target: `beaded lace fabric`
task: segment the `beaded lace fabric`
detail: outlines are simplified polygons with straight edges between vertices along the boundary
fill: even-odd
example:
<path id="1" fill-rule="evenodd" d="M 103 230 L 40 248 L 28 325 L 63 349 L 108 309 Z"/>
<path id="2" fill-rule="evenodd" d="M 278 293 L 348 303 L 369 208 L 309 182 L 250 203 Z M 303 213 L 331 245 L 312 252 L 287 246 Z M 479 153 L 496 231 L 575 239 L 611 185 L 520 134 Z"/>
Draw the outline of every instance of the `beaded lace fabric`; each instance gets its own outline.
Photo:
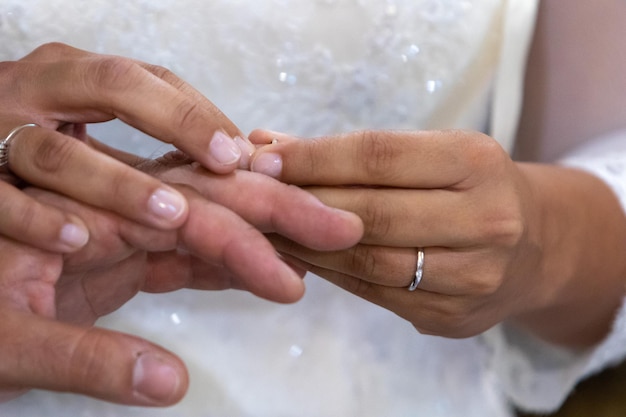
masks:
<path id="1" fill-rule="evenodd" d="M 0 6 L 0 59 L 17 59 L 44 42 L 61 41 L 96 52 L 125 55 L 170 68 L 201 91 L 246 132 L 258 126 L 305 136 L 367 128 L 411 128 L 464 127 L 485 130 L 508 2 L 503 0 L 133 0 L 4 0 Z M 314 276 L 308 276 L 306 298 L 294 305 L 276 305 L 241 292 L 203 293 L 184 291 L 163 295 L 140 295 L 119 311 L 103 319 L 100 325 L 138 334 L 179 354 L 189 367 L 192 383 L 187 397 L 177 406 L 163 410 L 122 407 L 78 396 L 35 391 L 0 407 L 0 416 L 37 415 L 44 411 L 49 416 L 178 416 L 245 417 L 424 416 L 505 417 L 511 415 L 490 351 L 478 339 L 450 340 L 420 335 L 407 323 L 388 312 L 344 292 Z M 155 156 L 167 148 L 117 123 L 93 127 L 91 133 L 103 140 L 136 153 Z"/>
<path id="2" fill-rule="evenodd" d="M 174 1 L 73 1 L 70 9 L 61 1 L 32 0 L 24 4 L 18 1 L 3 2 L 2 34 L 12 41 L 0 44 L 0 54 L 14 58 L 28 52 L 38 41 L 59 39 L 89 50 L 131 56 L 172 69 L 209 97 L 245 130 L 258 127 L 268 127 L 308 136 L 367 127 L 419 128 L 481 125 L 486 119 L 485 106 L 466 105 L 482 100 L 493 73 L 502 20 L 502 2 L 495 0 L 352 0 Z"/>

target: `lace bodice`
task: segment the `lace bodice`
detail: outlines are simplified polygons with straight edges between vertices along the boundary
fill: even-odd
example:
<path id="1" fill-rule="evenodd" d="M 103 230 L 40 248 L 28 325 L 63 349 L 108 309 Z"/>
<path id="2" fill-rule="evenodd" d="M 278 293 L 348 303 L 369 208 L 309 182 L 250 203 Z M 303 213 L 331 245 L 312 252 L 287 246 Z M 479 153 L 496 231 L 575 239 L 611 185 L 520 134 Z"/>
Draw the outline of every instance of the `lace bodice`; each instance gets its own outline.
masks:
<path id="1" fill-rule="evenodd" d="M 3 1 L 0 26 L 2 38 L 9 40 L 0 44 L 0 56 L 16 59 L 44 41 L 60 40 L 82 48 L 110 54 L 120 54 L 166 66 L 179 74 L 211 99 L 246 132 L 259 126 L 307 136 L 372 127 L 412 128 L 455 127 L 486 128 L 489 92 L 500 53 L 506 3 L 500 0 L 313 0 L 214 1 L 192 0 L 132 1 L 72 1 L 70 8 L 67 0 L 32 0 L 27 2 Z"/>

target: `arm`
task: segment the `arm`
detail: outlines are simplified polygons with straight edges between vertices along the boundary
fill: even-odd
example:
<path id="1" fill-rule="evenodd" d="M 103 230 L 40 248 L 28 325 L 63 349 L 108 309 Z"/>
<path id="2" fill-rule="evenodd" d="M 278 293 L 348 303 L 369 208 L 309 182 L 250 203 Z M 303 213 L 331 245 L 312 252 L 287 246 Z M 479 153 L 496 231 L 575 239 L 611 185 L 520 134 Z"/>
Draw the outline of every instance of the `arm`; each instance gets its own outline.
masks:
<path id="1" fill-rule="evenodd" d="M 626 126 L 626 107 L 623 102 L 626 95 L 626 48 L 623 41 L 626 18 L 626 4 L 619 0 L 602 0 L 595 2 L 575 0 L 566 3 L 555 1 L 541 1 L 535 36 L 531 48 L 525 82 L 524 103 L 515 155 L 516 159 L 540 162 L 552 162 L 580 144 Z"/>
<path id="2" fill-rule="evenodd" d="M 562 157 L 580 144 L 593 142 L 609 132 L 626 127 L 626 108 L 623 104 L 626 96 L 626 47 L 622 41 L 626 19 L 626 5 L 621 1 L 609 0 L 593 3 L 576 0 L 572 2 L 541 2 L 536 32 L 530 53 L 525 85 L 525 99 L 515 156 L 523 160 L 548 162 Z M 550 341 L 566 329 L 557 325 L 574 312 L 576 303 L 587 308 L 585 312 L 578 310 L 577 316 L 590 321 L 587 329 L 598 333 L 588 341 L 599 340 L 608 330 L 623 296 L 626 283 L 626 269 L 621 261 L 626 243 L 624 236 L 624 210 L 607 185 L 595 177 L 602 177 L 600 170 L 594 175 L 594 169 L 569 174 L 568 170 L 529 164 L 524 168 L 530 176 L 534 176 L 537 192 L 545 196 L 547 216 L 575 215 L 570 224 L 586 223 L 588 228 L 571 228 L 559 221 L 546 221 L 546 231 L 552 238 L 553 244 L 561 248 L 559 255 L 586 261 L 570 265 L 572 275 L 587 277 L 568 289 L 570 296 L 580 301 L 570 303 L 570 311 L 565 307 L 567 296 L 563 297 L 563 306 L 524 317 L 518 323 L 536 330 Z M 563 172 L 555 178 L 560 182 L 553 183 L 547 169 Z M 585 155 L 579 155 L 577 167 L 585 167 Z M 570 260 L 563 258 L 561 263 L 555 263 L 555 268 L 564 268 Z M 567 208 L 568 201 L 576 202 Z"/>
<path id="3" fill-rule="evenodd" d="M 304 260 L 316 273 L 410 320 L 422 332 L 458 337 L 476 334 L 503 320 L 513 321 L 550 342 L 577 347 L 593 345 L 605 336 L 624 295 L 626 264 L 622 255 L 626 240 L 626 219 L 612 190 L 596 177 L 585 172 L 548 164 L 514 163 L 498 146 L 478 134 L 453 132 L 369 132 L 294 142 L 287 136 L 258 131 L 251 136 L 252 142 L 269 143 L 272 137 L 279 137 L 279 144 L 267 146 L 253 156 L 252 169 L 273 175 L 287 182 L 305 186 L 329 204 L 358 212 L 366 224 L 365 238 L 357 248 L 342 254 L 316 254 L 278 238 L 280 249 Z M 535 152 L 534 158 L 544 160 L 591 136 L 624 124 L 626 116 L 622 102 L 626 94 L 626 54 L 620 35 L 626 7 L 621 2 L 606 0 L 603 7 L 583 1 L 573 3 L 541 2 L 539 33 L 534 43 L 528 75 L 528 92 L 520 136 L 519 155 Z M 408 295 L 404 289 L 415 270 L 415 247 L 427 247 L 422 293 Z M 580 31 L 582 21 L 596 30 L 591 42 L 587 31 Z M 433 137 L 439 137 L 440 143 L 432 144 Z"/>

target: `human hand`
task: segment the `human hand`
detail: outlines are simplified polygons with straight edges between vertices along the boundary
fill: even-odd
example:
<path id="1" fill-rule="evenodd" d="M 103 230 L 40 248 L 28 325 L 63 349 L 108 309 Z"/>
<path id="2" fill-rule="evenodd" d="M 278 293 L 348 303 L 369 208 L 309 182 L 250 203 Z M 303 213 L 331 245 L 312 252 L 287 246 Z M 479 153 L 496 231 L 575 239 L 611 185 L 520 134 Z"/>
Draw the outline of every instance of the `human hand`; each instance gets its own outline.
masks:
<path id="1" fill-rule="evenodd" d="M 175 179 L 180 184 L 173 184 L 189 201 L 189 216 L 185 223 L 176 231 L 160 231 L 131 221 L 114 213 L 89 206 L 63 196 L 34 188 L 24 189 L 35 200 L 84 219 L 91 236 L 87 245 L 79 251 L 64 256 L 47 252 L 0 237 L 0 311 L 4 320 L 0 323 L 0 357 L 0 397 L 9 398 L 31 388 L 74 392 L 124 404 L 160 406 L 177 402 L 185 393 L 189 381 L 184 365 L 174 354 L 137 337 L 91 327 L 97 318 L 117 309 L 139 291 L 162 292 L 185 288 L 216 290 L 231 288 L 246 290 L 274 301 L 289 302 L 297 300 L 303 292 L 302 272 L 286 264 L 257 228 L 273 233 L 279 233 L 316 249 L 341 249 L 357 243 L 361 235 L 362 225 L 356 216 L 326 207 L 308 193 L 261 175 L 245 172 L 225 176 L 212 174 L 195 163 L 191 165 L 174 153 L 155 161 L 144 160 L 140 167 L 159 177 Z M 240 210 L 240 217 L 224 206 Z"/>
<path id="2" fill-rule="evenodd" d="M 117 118 L 140 130 L 180 149 L 215 173 L 229 173 L 241 164 L 245 167 L 253 148 L 236 127 L 211 103 L 186 83 L 164 68 L 124 58 L 94 54 L 59 44 L 47 44 L 18 61 L 0 63 L 0 134 L 8 136 L 13 128 L 31 123 L 38 124 L 13 132 L 8 155 L 8 170 L 4 169 L 0 183 L 0 212 L 0 234 L 47 250 L 70 252 L 82 247 L 88 239 L 87 229 L 80 219 L 34 201 L 18 189 L 26 183 L 52 190 L 82 202 L 113 211 L 127 218 L 158 229 L 173 229 L 184 223 L 188 212 L 187 202 L 177 190 L 148 175 L 139 172 L 87 146 L 86 124 L 106 121 Z"/>
<path id="3" fill-rule="evenodd" d="M 585 173 L 558 167 L 514 163 L 493 139 L 478 133 L 459 131 L 425 132 L 362 132 L 302 141 L 272 132 L 256 131 L 249 136 L 253 143 L 268 144 L 276 137 L 279 143 L 259 148 L 251 163 L 252 170 L 267 173 L 287 183 L 303 186 L 327 204 L 357 213 L 365 223 L 364 237 L 356 247 L 332 253 L 318 253 L 278 236 L 272 240 L 279 251 L 302 260 L 305 267 L 345 289 L 386 308 L 409 320 L 420 332 L 451 337 L 464 337 L 477 334 L 506 319 L 514 320 L 544 338 L 559 343 L 584 345 L 596 341 L 605 333 L 623 294 L 623 263 L 615 262 L 624 240 L 623 215 L 614 197 L 601 182 Z M 416 271 L 416 248 L 425 248 L 424 278 L 415 292 L 406 290 Z M 574 323 L 570 318 L 584 307 L 585 311 Z M 605 278 L 601 281 L 590 279 L 599 273 Z M 606 294 L 600 287 L 606 285 Z"/>

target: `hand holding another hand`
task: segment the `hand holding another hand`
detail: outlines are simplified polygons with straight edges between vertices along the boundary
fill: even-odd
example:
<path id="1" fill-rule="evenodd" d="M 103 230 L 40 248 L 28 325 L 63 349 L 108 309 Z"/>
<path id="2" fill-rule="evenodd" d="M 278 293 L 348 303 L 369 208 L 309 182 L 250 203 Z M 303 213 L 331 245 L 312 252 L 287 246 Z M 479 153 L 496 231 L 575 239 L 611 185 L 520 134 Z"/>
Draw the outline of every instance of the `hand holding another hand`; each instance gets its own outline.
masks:
<path id="1" fill-rule="evenodd" d="M 79 201 L 115 212 L 129 219 L 160 230 L 171 230 L 183 224 L 188 214 L 187 202 L 177 190 L 146 174 L 136 171 L 89 146 L 86 124 L 104 122 L 116 118 L 164 142 L 173 144 L 211 171 L 224 174 L 246 165 L 253 148 L 233 123 L 210 102 L 186 83 L 164 68 L 121 57 L 94 54 L 60 44 L 46 44 L 20 60 L 0 63 L 0 134 L 12 138 L 2 142 L 7 149 L 8 163 L 2 170 L 0 212 L 0 234 L 48 250 L 67 252 L 75 251 L 87 242 L 88 234 L 84 224 L 76 217 L 32 200 L 18 189 L 27 184 L 54 191 Z"/>
<path id="2" fill-rule="evenodd" d="M 585 173 L 555 166 L 514 163 L 494 140 L 480 133 L 461 131 L 420 132 L 360 132 L 301 141 L 275 132 L 257 131 L 250 135 L 251 142 L 268 145 L 275 138 L 277 143 L 263 147 L 252 156 L 251 169 L 305 188 L 327 204 L 359 214 L 365 225 L 364 237 L 355 248 L 322 254 L 276 235 L 272 240 L 279 251 L 302 260 L 311 271 L 360 296 L 393 311 L 411 322 L 420 332 L 451 337 L 465 337 L 475 335 L 504 320 L 515 321 L 548 340 L 563 344 L 584 345 L 594 342 L 604 335 L 621 298 L 623 262 L 614 262 L 624 239 L 623 216 L 614 196 L 599 180 Z M 424 248 L 423 278 L 416 292 L 407 291 L 416 271 L 417 248 Z M 598 281 L 591 278 L 599 273 L 604 274 L 605 295 L 598 288 Z M 571 314 L 582 307 L 586 310 L 581 319 L 572 324 Z M 584 199 L 594 203 L 574 205 Z"/>
<path id="3" fill-rule="evenodd" d="M 327 207 L 306 192 L 261 175 L 240 170 L 230 175 L 212 174 L 197 163 L 189 164 L 186 156 L 175 152 L 155 161 L 138 159 L 95 143 L 103 153 L 109 153 L 162 180 L 186 198 L 189 214 L 177 230 L 156 230 L 109 211 L 93 207 L 58 194 L 30 187 L 23 190 L 31 199 L 82 219 L 90 234 L 89 242 L 81 250 L 65 255 L 49 253 L 0 236 L 0 333 L 4 342 L 0 344 L 0 389 L 6 398 L 31 388 L 74 392 L 124 404 L 161 406 L 176 403 L 187 390 L 188 378 L 183 362 L 172 353 L 145 340 L 92 326 L 96 319 L 119 308 L 139 291 L 162 292 L 186 288 L 213 290 L 235 288 L 249 291 L 261 297 L 280 302 L 294 302 L 303 295 L 302 271 L 285 263 L 260 231 L 280 234 L 318 250 L 339 250 L 352 246 L 361 238 L 362 224 L 356 216 Z"/>

